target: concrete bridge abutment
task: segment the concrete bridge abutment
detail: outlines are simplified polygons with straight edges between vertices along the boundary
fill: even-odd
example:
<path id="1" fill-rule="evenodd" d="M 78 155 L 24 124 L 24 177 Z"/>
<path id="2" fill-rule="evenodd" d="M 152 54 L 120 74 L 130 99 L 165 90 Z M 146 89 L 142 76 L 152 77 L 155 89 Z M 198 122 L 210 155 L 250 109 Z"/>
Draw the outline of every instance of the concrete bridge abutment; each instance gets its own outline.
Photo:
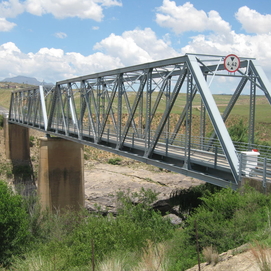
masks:
<path id="1" fill-rule="evenodd" d="M 84 145 L 71 141 L 56 137 L 41 137 L 40 140 L 39 174 L 38 175 L 38 194 L 40 198 L 41 205 L 43 209 L 48 209 L 52 211 L 67 209 L 78 210 L 84 207 L 85 196 L 84 193 Z"/>
<path id="2" fill-rule="evenodd" d="M 8 118 L 4 118 L 4 132 L 5 148 L 6 158 L 11 160 L 13 164 L 20 164 L 20 165 L 29 163 L 30 157 L 29 129 L 25 127 L 19 125 L 8 123 Z"/>

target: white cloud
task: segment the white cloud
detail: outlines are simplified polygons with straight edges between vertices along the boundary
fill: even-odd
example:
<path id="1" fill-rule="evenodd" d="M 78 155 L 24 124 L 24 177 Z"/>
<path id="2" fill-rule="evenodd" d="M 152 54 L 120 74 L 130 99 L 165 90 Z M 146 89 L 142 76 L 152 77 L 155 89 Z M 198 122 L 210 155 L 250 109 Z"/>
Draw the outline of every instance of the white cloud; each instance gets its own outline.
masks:
<path id="1" fill-rule="evenodd" d="M 116 57 L 103 54 L 99 52 L 89 56 L 84 56 L 79 53 L 69 52 L 71 53 L 65 53 L 62 49 L 48 48 L 42 48 L 36 53 L 31 52 L 27 54 L 22 53 L 18 47 L 13 42 L 10 42 L 0 45 L 0 56 L 1 60 L 0 65 L 0 73 L 2 78 L 18 75 L 21 75 L 34 77 L 41 81 L 54 82 L 68 78 L 89 74 L 110 69 L 114 69 L 123 66 L 120 60 Z"/>
<path id="2" fill-rule="evenodd" d="M 67 34 L 63 32 L 58 32 L 53 35 L 58 38 L 63 39 L 67 37 Z"/>
<path id="3" fill-rule="evenodd" d="M 51 14 L 55 17 L 58 18 L 77 17 L 83 19 L 91 19 L 97 21 L 101 21 L 103 17 L 103 8 L 113 6 L 122 6 L 121 2 L 117 0 L 28 0 L 21 2 L 18 0 L 9 0 L 0 2 L 0 17 L 8 18 L 15 17 L 23 12 L 27 12 L 37 16 L 40 16 L 44 14 Z"/>
<path id="4" fill-rule="evenodd" d="M 112 34 L 107 38 L 96 44 L 94 48 L 100 51 L 88 56 L 83 56 L 82 54 L 74 52 L 65 52 L 61 49 L 51 48 L 41 48 L 38 52 L 25 54 L 21 52 L 19 48 L 12 42 L 6 43 L 0 46 L 0 58 L 4 60 L 0 62 L 0 73 L 3 78 L 8 77 L 12 74 L 36 77 L 38 80 L 42 80 L 54 82 L 65 79 L 118 68 L 120 67 L 127 66 L 149 62 L 156 60 L 178 56 L 178 53 L 165 42 L 157 38 L 155 34 L 149 27 L 143 30 L 138 29 L 131 31 L 126 31 L 120 36 Z"/>
<path id="5" fill-rule="evenodd" d="M 16 26 L 16 24 L 8 21 L 4 18 L 0 18 L 0 31 L 3 32 L 7 32 L 11 30 L 12 28 Z"/>
<path id="6" fill-rule="evenodd" d="M 181 49 L 181 54 L 190 53 L 198 53 L 216 55 L 226 55 L 232 53 L 245 57 L 256 58 L 270 77 L 271 79 L 271 53 L 270 49 L 271 39 L 271 14 L 263 15 L 254 10 L 252 10 L 247 7 L 241 7 L 235 15 L 237 19 L 241 23 L 243 28 L 248 32 L 256 33 L 258 35 L 238 34 L 232 30 L 230 24 L 222 19 L 218 12 L 213 10 L 206 13 L 202 10 L 198 10 L 189 2 L 177 7 L 175 1 L 167 0 L 163 0 L 163 5 L 157 9 L 156 21 L 160 26 L 172 29 L 177 35 L 187 31 L 202 32 L 192 37 L 190 42 Z M 210 32 L 203 32 L 205 31 L 212 31 Z"/>
<path id="7" fill-rule="evenodd" d="M 94 0 L 26 0 L 25 5 L 27 13 L 28 12 L 35 15 L 40 16 L 43 14 L 50 13 L 57 18 L 78 17 L 84 19 L 92 19 L 96 21 L 101 21 L 103 17 L 103 7 L 117 6 L 121 6 L 121 3 L 117 1 L 103 0 L 98 0 L 100 1 Z"/>
<path id="8" fill-rule="evenodd" d="M 210 54 L 225 55 L 233 53 L 241 57 L 245 57 L 256 58 L 271 78 L 271 62 L 270 64 L 271 54 L 270 48 L 271 40 L 271 34 L 262 34 L 254 36 L 242 34 L 237 34 L 232 30 L 230 34 L 231 38 L 231 42 L 225 42 L 225 40 L 218 35 L 209 35 L 211 36 L 200 35 L 194 36 L 189 44 L 185 46 L 181 49 L 182 54 L 189 53 L 197 53 Z"/>
<path id="9" fill-rule="evenodd" d="M 213 32 L 228 33 L 231 28 L 228 22 L 227 22 L 222 19 L 217 11 L 212 10 L 206 14 L 206 12 L 202 10 L 197 10 L 190 2 L 186 2 L 184 5 L 180 6 L 176 5 L 175 1 L 163 0 L 163 5 L 157 8 L 156 21 L 160 26 L 170 28 L 177 34 L 179 34 L 188 31 L 193 31 L 200 32 L 208 30 L 215 31 Z"/>
<path id="10" fill-rule="evenodd" d="M 148 62 L 160 59 L 173 57 L 179 54 L 172 48 L 166 42 L 162 40 L 157 38 L 154 32 L 149 28 L 145 28 L 144 30 L 136 29 L 132 31 L 126 31 L 120 36 L 113 34 L 103 40 L 95 45 L 93 49 L 105 51 L 109 55 L 115 56 L 119 58 L 123 64 L 125 66 Z"/>
<path id="11" fill-rule="evenodd" d="M 22 3 L 18 0 L 9 0 L 7 1 L 1 1 L 0 6 L 0 17 L 11 18 L 13 18 L 20 14 L 24 12 L 24 4 Z"/>
<path id="12" fill-rule="evenodd" d="M 271 14 L 262 15 L 255 10 L 251 9 L 246 6 L 242 6 L 244 7 L 239 8 L 237 13 L 235 15 L 236 19 L 242 24 L 243 29 L 249 33 L 255 33 L 262 34 L 271 32 Z"/>

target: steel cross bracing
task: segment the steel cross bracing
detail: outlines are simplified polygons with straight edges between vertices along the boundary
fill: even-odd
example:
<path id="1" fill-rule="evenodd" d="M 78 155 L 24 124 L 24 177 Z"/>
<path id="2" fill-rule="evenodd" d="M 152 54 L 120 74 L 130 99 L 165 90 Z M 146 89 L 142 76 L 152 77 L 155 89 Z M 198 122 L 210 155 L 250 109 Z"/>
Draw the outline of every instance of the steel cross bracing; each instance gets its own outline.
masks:
<path id="1" fill-rule="evenodd" d="M 9 122 L 40 130 L 48 134 L 55 135 L 108 151 L 209 182 L 223 187 L 230 186 L 235 189 L 244 173 L 238 147 L 231 139 L 226 127 L 225 123 L 238 98 L 246 86 L 250 84 L 249 139 L 246 149 L 250 150 L 254 143 L 255 97 L 256 89 L 262 91 L 271 105 L 271 86 L 262 69 L 257 63 L 255 59 L 247 58 L 240 58 L 240 69 L 233 74 L 224 69 L 224 56 L 187 54 L 185 56 L 103 72 L 57 82 L 53 89 L 46 89 L 41 86 L 13 92 L 10 105 Z M 237 86 L 222 116 L 213 97 L 211 88 L 216 78 L 222 76 L 226 78 L 233 77 Z M 193 101 L 200 98 L 201 102 L 199 122 L 199 135 L 195 132 L 193 109 Z M 268 156 L 257 169 L 263 168 L 265 181 L 271 177 L 267 169 L 270 165 Z M 206 138 L 206 126 L 208 121 L 212 124 L 213 130 L 211 137 Z M 181 100 L 185 96 L 186 101 Z"/>

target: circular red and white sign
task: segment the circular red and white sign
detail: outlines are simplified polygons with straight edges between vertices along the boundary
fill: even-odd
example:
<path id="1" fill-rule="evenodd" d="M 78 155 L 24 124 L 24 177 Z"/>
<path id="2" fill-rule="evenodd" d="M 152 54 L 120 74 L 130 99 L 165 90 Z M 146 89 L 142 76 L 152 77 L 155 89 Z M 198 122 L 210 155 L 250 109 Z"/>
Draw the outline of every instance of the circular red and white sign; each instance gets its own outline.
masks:
<path id="1" fill-rule="evenodd" d="M 240 67 L 240 61 L 239 57 L 235 56 L 237 55 L 231 54 L 227 56 L 226 56 L 224 60 L 224 66 L 227 71 L 232 72 L 236 72 Z"/>

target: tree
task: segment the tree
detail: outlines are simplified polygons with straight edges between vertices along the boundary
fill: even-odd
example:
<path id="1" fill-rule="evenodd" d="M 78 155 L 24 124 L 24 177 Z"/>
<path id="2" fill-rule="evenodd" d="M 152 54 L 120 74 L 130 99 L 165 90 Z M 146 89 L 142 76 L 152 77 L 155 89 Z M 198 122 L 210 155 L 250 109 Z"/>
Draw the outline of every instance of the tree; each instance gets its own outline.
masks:
<path id="1" fill-rule="evenodd" d="M 28 215 L 23 205 L 23 201 L 22 196 L 15 193 L 9 188 L 5 182 L 0 181 L 0 264 L 5 266 L 9 264 L 11 259 L 11 256 L 20 254 L 24 249 L 27 243 L 29 235 L 28 224 Z"/>

